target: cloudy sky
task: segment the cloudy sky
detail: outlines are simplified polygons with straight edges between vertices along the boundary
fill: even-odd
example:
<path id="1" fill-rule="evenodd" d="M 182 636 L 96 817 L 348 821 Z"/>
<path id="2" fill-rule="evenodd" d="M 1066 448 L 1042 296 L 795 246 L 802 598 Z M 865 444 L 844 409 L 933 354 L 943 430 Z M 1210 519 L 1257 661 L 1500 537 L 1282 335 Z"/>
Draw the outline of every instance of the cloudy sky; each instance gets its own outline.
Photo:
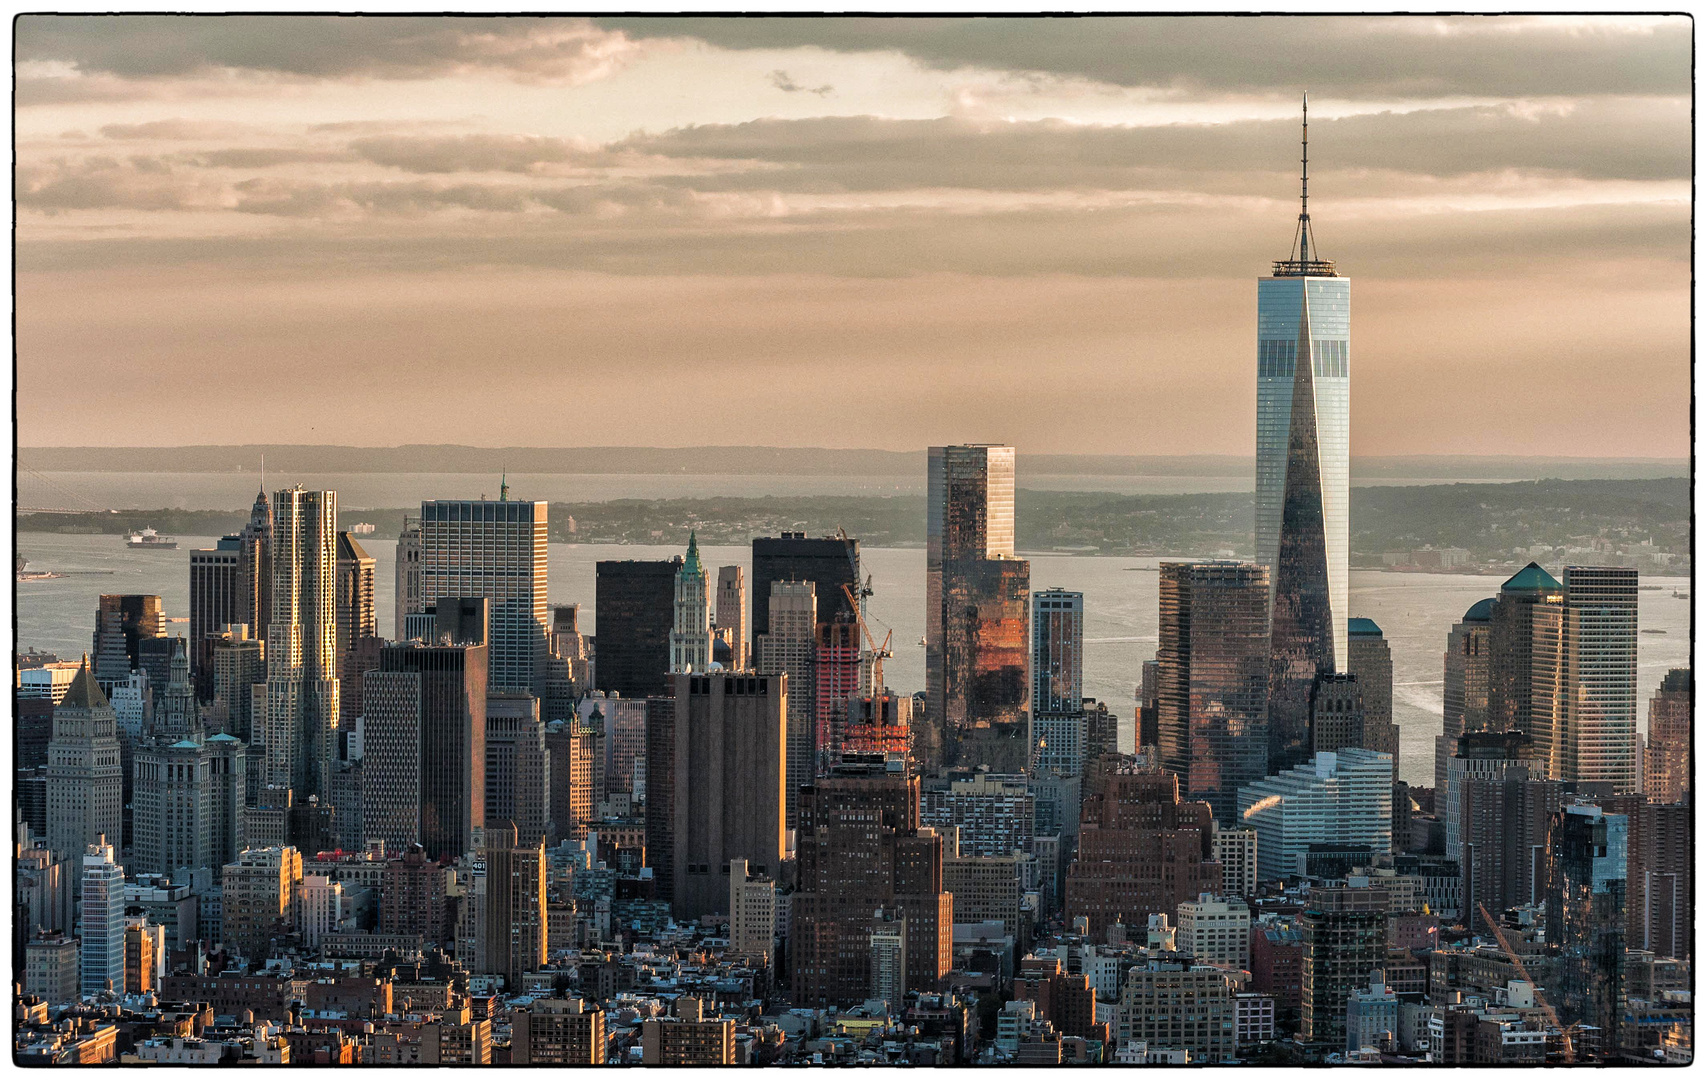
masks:
<path id="1" fill-rule="evenodd" d="M 23 446 L 282 442 L 600 445 L 764 444 L 911 448 L 948 441 L 1010 441 L 1031 452 L 1247 454 L 1254 450 L 1255 280 L 1289 252 L 1297 213 L 1298 97 L 1310 91 L 1312 216 L 1319 248 L 1353 279 L 1353 450 L 1360 455 L 1431 453 L 1670 456 L 1689 453 L 1690 24 L 1686 19 L 1578 18 L 584 19 L 23 17 L 16 22 L 18 434 Z"/>

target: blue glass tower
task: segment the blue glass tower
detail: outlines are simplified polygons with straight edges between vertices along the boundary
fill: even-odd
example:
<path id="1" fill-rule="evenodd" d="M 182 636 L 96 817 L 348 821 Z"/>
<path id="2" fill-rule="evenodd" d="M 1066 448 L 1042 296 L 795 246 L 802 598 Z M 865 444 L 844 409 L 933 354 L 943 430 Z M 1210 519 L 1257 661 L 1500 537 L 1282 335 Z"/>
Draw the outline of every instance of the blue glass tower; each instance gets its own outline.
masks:
<path id="1" fill-rule="evenodd" d="M 1318 674 L 1346 670 L 1349 526 L 1350 284 L 1330 262 L 1313 256 L 1307 185 L 1307 99 L 1305 106 L 1302 204 L 1291 258 L 1273 263 L 1272 276 L 1258 281 L 1258 385 L 1256 519 L 1257 560 L 1269 569 L 1271 654 L 1268 769 L 1271 773 L 1300 764 L 1310 757 L 1309 704 L 1311 687 Z"/>

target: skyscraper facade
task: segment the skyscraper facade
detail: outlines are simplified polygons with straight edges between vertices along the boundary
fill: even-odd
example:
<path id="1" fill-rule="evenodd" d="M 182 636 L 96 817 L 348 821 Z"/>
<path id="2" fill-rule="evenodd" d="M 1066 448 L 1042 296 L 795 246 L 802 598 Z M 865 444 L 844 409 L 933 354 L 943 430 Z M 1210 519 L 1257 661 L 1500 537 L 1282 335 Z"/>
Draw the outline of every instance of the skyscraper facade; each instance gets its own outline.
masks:
<path id="1" fill-rule="evenodd" d="M 1375 855 L 1392 850 L 1392 763 L 1386 755 L 1356 747 L 1339 751 L 1316 754 L 1310 763 L 1252 783 L 1238 791 L 1239 821 L 1256 832 L 1259 878 L 1269 881 L 1303 873 L 1302 860 L 1312 844 L 1367 845 Z"/>
<path id="2" fill-rule="evenodd" d="M 267 666 L 265 721 L 262 726 L 263 782 L 270 787 L 291 790 L 297 803 L 306 803 L 309 795 L 328 795 L 336 754 L 336 731 L 339 712 L 336 641 L 336 543 L 337 493 L 330 491 L 308 491 L 298 487 L 273 493 L 272 608 L 266 652 Z"/>
<path id="3" fill-rule="evenodd" d="M 777 537 L 754 537 L 752 551 L 751 601 L 753 618 L 752 635 L 769 634 L 769 597 L 775 581 L 803 581 L 813 583 L 818 625 L 828 624 L 839 614 L 855 614 L 843 585 L 859 597 L 862 587 L 859 541 L 853 538 L 831 537 L 807 538 L 804 533 L 785 533 Z"/>
<path id="4" fill-rule="evenodd" d="M 719 567 L 717 583 L 715 621 L 718 630 L 728 630 L 731 653 L 729 669 L 735 671 L 746 670 L 749 664 L 748 622 L 746 615 L 746 584 L 743 568 L 739 565 Z"/>
<path id="5" fill-rule="evenodd" d="M 52 737 L 48 745 L 46 822 L 49 847 L 67 860 L 80 858 L 87 847 L 106 836 L 108 843 L 121 837 L 124 825 L 123 777 L 115 714 L 85 658 L 62 701 L 54 708 Z"/>
<path id="6" fill-rule="evenodd" d="M 1363 727 L 1362 747 L 1389 754 L 1393 758 L 1395 778 L 1399 775 L 1399 730 L 1393 719 L 1393 668 L 1390 648 L 1379 625 L 1370 619 L 1354 617 L 1348 620 L 1348 642 L 1347 671 L 1356 677 L 1362 701 Z"/>
<path id="7" fill-rule="evenodd" d="M 1687 804 L 1691 802 L 1692 677 L 1691 668 L 1676 668 L 1668 672 L 1650 703 L 1647 744 L 1644 762 L 1644 792 L 1648 802 L 1659 804 Z"/>
<path id="8" fill-rule="evenodd" d="M 92 650 L 93 671 L 104 693 L 110 695 L 114 686 L 126 682 L 132 671 L 142 669 L 141 646 L 142 640 L 164 637 L 164 617 L 160 596 L 126 594 L 122 595 L 102 595 L 99 600 Z"/>
<path id="9" fill-rule="evenodd" d="M 1031 594 L 1031 611 L 1030 704 L 1034 747 L 1033 758 L 1035 766 L 1065 775 L 1079 775 L 1083 769 L 1085 749 L 1085 719 L 1083 703 L 1083 594 L 1053 588 Z"/>
<path id="10" fill-rule="evenodd" d="M 97 837 L 84 848 L 81 857 L 79 920 L 80 956 L 80 994 L 86 996 L 109 990 L 122 992 L 124 985 L 125 872 L 117 862 L 115 849 L 107 837 Z"/>
<path id="11" fill-rule="evenodd" d="M 214 549 L 199 549 L 190 551 L 190 611 L 189 635 L 191 667 L 198 701 L 211 701 L 213 693 L 212 648 L 213 637 L 223 625 L 245 622 L 252 613 L 242 602 L 241 537 L 233 535 L 221 538 Z"/>
<path id="12" fill-rule="evenodd" d="M 377 618 L 375 607 L 375 561 L 348 532 L 340 531 L 337 535 L 336 597 L 335 603 L 336 649 L 340 665 L 340 680 L 348 678 L 346 666 L 359 638 L 378 636 Z M 342 720 L 352 722 L 356 713 L 346 713 Z"/>
<path id="13" fill-rule="evenodd" d="M 1472 605 L 1449 633 L 1443 661 L 1443 728 L 1436 740 L 1435 755 L 1434 787 L 1437 792 L 1444 788 L 1448 760 L 1456 749 L 1458 737 L 1469 732 L 1489 730 L 1491 721 L 1489 703 L 1492 668 L 1491 622 L 1496 600 L 1488 597 Z"/>
<path id="14" fill-rule="evenodd" d="M 704 673 L 709 670 L 711 653 L 711 614 L 708 573 L 700 561 L 696 535 L 691 532 L 685 558 L 676 570 L 674 583 L 673 626 L 670 636 L 670 673 Z"/>
<path id="15" fill-rule="evenodd" d="M 817 621 L 817 592 L 813 582 L 801 580 L 771 582 L 767 598 L 766 630 L 755 637 L 755 670 L 762 675 L 787 675 L 786 750 L 788 783 L 785 800 L 786 820 L 791 828 L 797 823 L 799 788 L 815 774 L 815 703 L 813 654 Z"/>
<path id="16" fill-rule="evenodd" d="M 594 674 L 596 689 L 633 698 L 670 695 L 670 637 L 674 624 L 675 578 L 681 559 L 664 561 L 621 560 L 599 561 L 596 566 L 596 626 Z"/>
<path id="17" fill-rule="evenodd" d="M 1636 791 L 1639 777 L 1636 748 L 1637 571 L 1630 567 L 1565 567 L 1564 602 L 1535 605 L 1532 623 L 1530 729 L 1537 756 L 1546 763 L 1547 775 L 1570 784 L 1585 782 L 1611 783 L 1617 792 Z"/>
<path id="18" fill-rule="evenodd" d="M 484 820 L 513 823 L 520 846 L 529 847 L 550 839 L 549 759 L 538 699 L 526 693 L 503 692 L 487 694 L 484 736 L 485 775 L 484 784 Z"/>
<path id="19" fill-rule="evenodd" d="M 1546 941 L 1560 949 L 1560 971 L 1553 997 L 1564 1023 L 1579 1022 L 1600 1027 L 1602 1045 L 1609 1049 L 1618 1046 L 1626 925 L 1628 820 L 1624 815 L 1605 813 L 1599 805 L 1579 804 L 1564 806 L 1553 822 L 1547 906 Z"/>
<path id="20" fill-rule="evenodd" d="M 920 782 L 901 755 L 852 755 L 807 787 L 803 798 L 798 849 L 798 887 L 793 899 L 790 939 L 793 1001 L 805 1007 L 855 1004 L 870 997 L 873 917 L 878 908 L 905 922 L 899 929 L 905 982 L 910 989 L 934 990 L 952 965 L 953 899 L 943 888 L 944 839 L 937 830 L 921 827 Z"/>
<path id="21" fill-rule="evenodd" d="M 406 616 L 420 612 L 424 606 L 421 597 L 421 532 L 419 520 L 406 516 L 396 544 L 394 564 L 394 610 L 393 639 L 404 639 Z"/>
<path id="22" fill-rule="evenodd" d="M 1563 603 L 1563 586 L 1539 565 L 1533 562 L 1503 583 L 1490 613 L 1489 642 L 1490 646 L 1487 729 L 1499 731 L 1516 730 L 1534 736 L 1531 726 L 1533 624 L 1536 611 L 1546 605 Z"/>
<path id="23" fill-rule="evenodd" d="M 1231 561 L 1163 563 L 1160 570 L 1157 670 L 1158 746 L 1162 766 L 1179 778 L 1184 798 L 1209 802 L 1219 822 L 1234 821 L 1238 788 L 1260 779 L 1267 773 L 1267 634 L 1268 572 L 1258 564 Z"/>
<path id="24" fill-rule="evenodd" d="M 988 764 L 997 772 L 1022 772 L 1030 760 L 1027 601 L 1030 563 L 1014 558 L 1014 451 L 1011 446 L 967 445 L 930 448 L 928 457 L 926 583 L 926 717 L 919 748 L 925 765 Z"/>
<path id="25" fill-rule="evenodd" d="M 1350 280 L 1337 274 L 1334 263 L 1312 257 L 1306 166 L 1304 196 L 1293 256 L 1273 263 L 1272 276 L 1258 281 L 1258 383 L 1256 517 L 1257 561 L 1269 569 L 1271 587 L 1270 772 L 1289 768 L 1309 758 L 1308 703 L 1311 684 L 1318 674 L 1345 670 L 1349 573 Z"/>
<path id="26" fill-rule="evenodd" d="M 547 503 L 528 501 L 446 500 L 421 503 L 421 600 L 431 605 L 441 597 L 484 597 L 490 600 L 489 685 L 495 690 L 543 693 L 547 648 Z"/>
<path id="27" fill-rule="evenodd" d="M 813 772 L 809 775 L 797 775 L 789 782 L 797 789 L 839 756 L 848 722 L 850 699 L 859 694 L 862 656 L 859 625 L 848 615 L 841 615 L 828 624 L 819 627 L 812 653 L 813 737 L 814 749 Z"/>
<path id="28" fill-rule="evenodd" d="M 252 637 L 265 642 L 272 613 L 272 506 L 264 489 L 258 491 L 248 521 L 239 532 L 239 591 L 238 618 L 231 621 L 248 624 Z"/>
<path id="29" fill-rule="evenodd" d="M 715 672 L 705 675 L 677 674 L 672 787 L 673 909 L 677 919 L 694 919 L 724 909 L 728 894 L 723 872 L 732 859 L 747 859 L 756 874 L 778 875 L 784 854 L 785 713 L 786 677 Z"/>

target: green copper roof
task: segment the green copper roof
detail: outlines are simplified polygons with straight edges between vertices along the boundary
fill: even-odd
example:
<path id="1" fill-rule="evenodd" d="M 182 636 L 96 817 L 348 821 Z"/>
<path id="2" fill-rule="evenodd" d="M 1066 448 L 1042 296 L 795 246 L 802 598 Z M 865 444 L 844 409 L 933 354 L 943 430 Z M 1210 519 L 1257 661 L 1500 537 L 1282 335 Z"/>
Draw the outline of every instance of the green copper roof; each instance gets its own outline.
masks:
<path id="1" fill-rule="evenodd" d="M 1497 598 L 1489 597 L 1479 601 L 1467 610 L 1462 621 L 1467 622 L 1490 622 L 1494 606 Z"/>
<path id="2" fill-rule="evenodd" d="M 1382 632 L 1379 626 L 1371 619 L 1351 616 L 1348 620 L 1348 634 L 1356 636 L 1382 636 Z"/>
<path id="3" fill-rule="evenodd" d="M 697 546 L 696 530 L 691 530 L 689 543 L 683 567 L 684 572 L 695 573 L 700 572 L 701 566 Z"/>
<path id="4" fill-rule="evenodd" d="M 223 732 L 210 737 L 207 742 L 223 742 L 238 743 L 241 741 L 234 736 Z"/>
<path id="5" fill-rule="evenodd" d="M 107 707 L 110 703 L 96 682 L 90 667 L 86 653 L 80 666 L 60 704 L 60 708 L 79 708 L 90 709 Z"/>
<path id="6" fill-rule="evenodd" d="M 1534 591 L 1556 591 L 1562 588 L 1559 582 L 1535 562 L 1531 562 L 1501 586 L 1501 592 Z"/>

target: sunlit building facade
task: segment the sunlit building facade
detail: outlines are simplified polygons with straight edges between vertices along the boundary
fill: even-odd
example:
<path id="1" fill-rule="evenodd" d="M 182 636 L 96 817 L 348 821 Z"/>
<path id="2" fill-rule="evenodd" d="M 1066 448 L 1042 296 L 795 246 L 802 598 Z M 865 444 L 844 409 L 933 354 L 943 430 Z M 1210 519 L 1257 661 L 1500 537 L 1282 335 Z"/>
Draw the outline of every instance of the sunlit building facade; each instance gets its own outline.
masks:
<path id="1" fill-rule="evenodd" d="M 440 500 L 421 503 L 421 601 L 428 606 L 441 597 L 484 597 L 490 600 L 490 689 L 542 693 L 547 653 L 547 502 L 537 501 Z"/>

